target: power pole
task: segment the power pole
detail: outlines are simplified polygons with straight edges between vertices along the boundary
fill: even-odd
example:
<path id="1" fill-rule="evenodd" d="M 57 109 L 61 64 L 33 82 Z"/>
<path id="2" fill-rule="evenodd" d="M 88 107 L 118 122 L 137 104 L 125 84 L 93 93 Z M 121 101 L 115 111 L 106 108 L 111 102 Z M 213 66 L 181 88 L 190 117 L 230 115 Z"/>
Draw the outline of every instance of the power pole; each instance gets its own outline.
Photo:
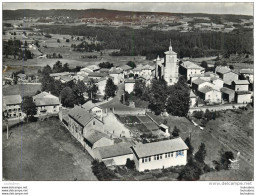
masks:
<path id="1" fill-rule="evenodd" d="M 8 133 L 9 135 L 8 130 L 8 119 L 6 119 L 7 131 L 7 141 L 8 139 Z"/>

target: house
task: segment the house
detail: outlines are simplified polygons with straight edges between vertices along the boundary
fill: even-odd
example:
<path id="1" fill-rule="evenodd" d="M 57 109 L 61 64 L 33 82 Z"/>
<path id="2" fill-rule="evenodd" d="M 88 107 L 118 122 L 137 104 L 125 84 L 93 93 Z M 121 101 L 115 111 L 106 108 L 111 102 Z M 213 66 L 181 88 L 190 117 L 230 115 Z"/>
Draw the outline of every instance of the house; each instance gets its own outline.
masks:
<path id="1" fill-rule="evenodd" d="M 112 68 L 109 72 L 109 74 L 112 78 L 113 76 L 113 81 L 115 85 L 117 85 L 123 82 L 124 78 L 124 76 L 123 71 L 115 68 Z"/>
<path id="2" fill-rule="evenodd" d="M 130 76 L 128 75 L 134 72 L 132 72 L 132 67 L 128 65 L 124 65 L 119 67 L 123 70 L 124 75 L 126 78 Z"/>
<path id="3" fill-rule="evenodd" d="M 235 99 L 235 91 L 226 87 L 221 88 L 220 90 L 222 93 L 222 99 L 225 101 L 229 102 L 233 102 Z"/>
<path id="4" fill-rule="evenodd" d="M 18 81 L 26 81 L 27 76 L 24 74 L 20 73 L 17 75 Z"/>
<path id="5" fill-rule="evenodd" d="M 199 94 L 199 97 L 205 101 L 211 103 L 221 103 L 221 92 L 216 90 L 211 87 L 207 86 L 205 86 L 203 87 L 198 90 Z"/>
<path id="6" fill-rule="evenodd" d="M 55 96 L 50 93 L 44 92 L 42 92 L 32 97 L 35 104 L 37 108 L 37 113 L 36 115 L 38 116 L 50 114 L 58 114 L 59 111 L 61 106 L 60 102 L 58 97 Z"/>
<path id="7" fill-rule="evenodd" d="M 190 94 L 190 108 L 193 107 L 195 107 L 197 103 L 197 97 L 193 91 L 191 89 Z"/>
<path id="8" fill-rule="evenodd" d="M 247 80 L 234 80 L 236 81 L 232 81 L 231 86 L 233 90 L 238 91 L 248 91 L 249 87 L 249 81 Z"/>
<path id="9" fill-rule="evenodd" d="M 219 91 L 221 91 L 219 90 L 223 87 L 224 83 L 223 80 L 217 77 L 212 77 L 211 76 L 210 81 L 213 85 L 213 88 Z"/>
<path id="10" fill-rule="evenodd" d="M 69 72 L 62 72 L 60 73 L 53 73 L 49 75 L 54 78 L 56 80 L 60 80 L 61 77 L 66 76 L 70 76 L 73 74 Z"/>
<path id="11" fill-rule="evenodd" d="M 238 74 L 234 72 L 232 72 L 230 68 L 226 67 L 217 67 L 216 70 L 216 74 L 219 75 L 219 76 L 224 82 L 238 80 Z"/>
<path id="12" fill-rule="evenodd" d="M 253 69 L 241 69 L 240 72 L 241 76 L 245 79 L 246 79 L 251 83 L 253 83 L 253 76 L 254 72 Z"/>
<path id="13" fill-rule="evenodd" d="M 164 125 L 165 124 L 160 124 L 159 127 L 161 131 L 162 131 L 167 135 L 169 135 L 169 130 L 168 126 Z"/>
<path id="14" fill-rule="evenodd" d="M 93 101 L 90 101 L 86 102 L 86 103 L 82 105 L 82 109 L 83 108 L 91 114 L 97 117 L 102 121 L 103 115 L 103 109 L 99 106 L 93 103 L 91 102 Z"/>
<path id="15" fill-rule="evenodd" d="M 75 80 L 74 78 L 68 75 L 66 76 L 61 76 L 60 79 L 61 83 L 68 83 Z"/>
<path id="16" fill-rule="evenodd" d="M 202 67 L 193 63 L 194 62 L 187 61 L 180 63 L 179 72 L 180 74 L 186 76 L 187 80 L 189 80 L 191 75 L 194 74 L 203 74 L 205 71 L 206 70 Z"/>
<path id="17" fill-rule="evenodd" d="M 131 148 L 131 144 L 127 143 L 119 143 L 117 144 L 111 145 L 97 148 L 97 154 L 98 160 L 103 162 L 107 165 L 105 166 L 121 165 L 125 165 L 127 160 L 128 159 L 133 160 L 133 153 Z"/>
<path id="18" fill-rule="evenodd" d="M 127 91 L 129 93 L 133 92 L 135 83 L 136 82 L 135 79 L 126 79 L 125 82 L 125 91 Z"/>
<path id="19" fill-rule="evenodd" d="M 235 94 L 235 99 L 236 103 L 246 104 L 252 102 L 251 96 L 252 98 L 251 92 L 247 91 L 236 91 Z"/>
<path id="20" fill-rule="evenodd" d="M 21 118 L 23 119 L 25 115 L 22 111 L 21 109 L 22 99 L 20 95 L 10 95 L 8 96 L 3 96 L 3 111 L 4 117 L 11 119 L 17 119 Z"/>
<path id="21" fill-rule="evenodd" d="M 93 79 L 98 80 L 103 78 L 107 76 L 109 76 L 105 73 L 96 72 L 92 72 L 88 74 L 88 78 L 91 79 Z"/>
<path id="22" fill-rule="evenodd" d="M 197 91 L 201 88 L 205 86 L 208 86 L 213 87 L 215 86 L 211 83 L 200 78 L 197 79 L 192 82 L 192 89 Z"/>
<path id="23" fill-rule="evenodd" d="M 185 165 L 187 164 L 187 152 L 188 148 L 184 141 L 179 137 L 179 138 L 162 141 L 143 144 L 139 143 L 132 147 L 133 153 L 134 153 L 134 157 L 133 158 L 135 163 L 136 169 L 140 172 L 147 170 L 157 169 L 161 169 L 170 167 L 174 166 Z"/>
<path id="24" fill-rule="evenodd" d="M 92 114 L 91 114 L 83 108 L 79 106 L 76 106 L 68 112 L 68 126 L 69 130 L 74 137 L 84 146 L 84 139 L 83 139 L 86 132 L 92 130 L 92 129 L 104 132 L 104 125 L 102 121 L 97 117 L 96 117 Z"/>
<path id="25" fill-rule="evenodd" d="M 96 150 L 97 148 L 114 145 L 114 140 L 112 139 L 106 134 L 102 132 L 93 129 L 89 131 L 86 131 L 83 136 L 83 145 L 84 147 L 88 152 L 94 159 L 98 158 L 98 156 Z"/>
<path id="26" fill-rule="evenodd" d="M 152 76 L 148 75 L 142 75 L 137 78 L 137 79 L 141 80 L 145 83 L 147 87 L 150 86 L 152 80 Z"/>

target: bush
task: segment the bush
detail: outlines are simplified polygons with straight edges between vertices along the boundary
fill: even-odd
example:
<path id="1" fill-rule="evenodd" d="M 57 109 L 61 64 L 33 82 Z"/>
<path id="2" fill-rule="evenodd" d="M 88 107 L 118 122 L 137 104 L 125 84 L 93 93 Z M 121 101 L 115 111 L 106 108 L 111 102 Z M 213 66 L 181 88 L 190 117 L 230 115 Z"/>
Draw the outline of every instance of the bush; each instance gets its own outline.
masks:
<path id="1" fill-rule="evenodd" d="M 175 126 L 173 131 L 172 134 L 174 137 L 178 137 L 180 132 L 180 130 Z"/>
<path id="2" fill-rule="evenodd" d="M 193 116 L 197 119 L 202 119 L 202 118 L 204 114 L 204 112 L 202 111 L 195 111 L 193 114 Z"/>
<path id="3" fill-rule="evenodd" d="M 94 174 L 100 181 L 109 180 L 117 179 L 117 177 L 113 171 L 107 168 L 105 164 L 102 162 L 100 162 L 96 160 L 95 159 L 92 163 L 92 170 Z"/>
<path id="4" fill-rule="evenodd" d="M 129 169 L 134 169 L 135 167 L 135 163 L 132 159 L 131 161 L 129 157 L 126 162 L 126 165 L 125 166 Z"/>
<path id="5" fill-rule="evenodd" d="M 37 122 L 38 118 L 33 116 L 29 116 L 28 121 L 31 122 Z"/>

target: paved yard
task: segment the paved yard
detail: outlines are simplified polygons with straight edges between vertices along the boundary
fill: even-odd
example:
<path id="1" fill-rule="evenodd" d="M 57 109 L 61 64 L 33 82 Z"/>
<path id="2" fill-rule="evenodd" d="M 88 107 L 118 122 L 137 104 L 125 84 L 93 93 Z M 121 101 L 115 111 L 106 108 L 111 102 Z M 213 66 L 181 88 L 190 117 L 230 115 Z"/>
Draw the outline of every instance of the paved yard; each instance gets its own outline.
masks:
<path id="1" fill-rule="evenodd" d="M 9 140 L 6 140 L 6 132 L 3 132 L 3 179 L 6 180 L 54 180 L 68 181 L 77 180 L 97 180 L 97 179 L 92 172 L 91 167 L 91 163 L 92 159 L 86 151 L 85 153 L 80 145 L 69 133 L 56 118 L 52 118 L 45 121 L 38 121 L 40 122 L 26 124 L 10 129 L 11 134 Z"/>

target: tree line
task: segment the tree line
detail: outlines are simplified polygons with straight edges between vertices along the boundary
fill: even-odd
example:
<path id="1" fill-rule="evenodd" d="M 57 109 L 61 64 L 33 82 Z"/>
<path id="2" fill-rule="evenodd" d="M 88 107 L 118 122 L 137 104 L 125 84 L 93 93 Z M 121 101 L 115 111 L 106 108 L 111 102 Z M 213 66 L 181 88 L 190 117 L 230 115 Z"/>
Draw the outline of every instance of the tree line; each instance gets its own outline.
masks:
<path id="1" fill-rule="evenodd" d="M 172 41 L 172 45 L 175 52 L 177 52 L 179 58 L 188 57 L 199 57 L 217 55 L 220 53 L 246 53 L 253 54 L 253 44 L 251 40 L 253 39 L 253 31 L 249 29 L 240 29 L 230 33 L 214 32 L 189 32 L 181 33 L 178 31 L 165 32 L 161 31 L 155 31 L 147 29 L 133 29 L 125 27 L 116 28 L 106 27 L 91 27 L 84 25 L 77 26 L 70 28 L 71 27 L 57 25 L 53 26 L 40 25 L 39 28 L 46 32 L 55 34 L 60 31 L 64 34 L 71 34 L 85 36 L 96 36 L 98 41 L 102 42 L 102 49 L 120 49 L 120 52 L 115 52 L 111 55 L 118 55 L 125 56 L 123 55 L 133 56 L 140 55 L 145 56 L 149 59 L 153 59 L 158 55 L 163 58 L 164 52 L 168 50 L 170 38 Z"/>

